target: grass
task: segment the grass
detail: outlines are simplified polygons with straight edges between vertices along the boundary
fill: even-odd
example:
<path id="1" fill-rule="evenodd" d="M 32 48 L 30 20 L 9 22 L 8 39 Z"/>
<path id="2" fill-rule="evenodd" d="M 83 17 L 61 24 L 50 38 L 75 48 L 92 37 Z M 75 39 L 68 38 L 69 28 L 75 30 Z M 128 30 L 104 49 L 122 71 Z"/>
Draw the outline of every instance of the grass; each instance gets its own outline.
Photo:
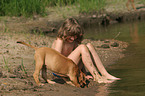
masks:
<path id="1" fill-rule="evenodd" d="M 1 7 L 0 8 L 0 15 L 3 16 L 7 15 L 10 16 L 28 16 L 32 15 L 39 14 L 43 15 L 45 11 L 45 8 L 43 3 L 42 0 L 1 0 L 0 3 Z"/>
<path id="2" fill-rule="evenodd" d="M 79 8 L 80 12 L 88 12 L 86 13 L 91 12 L 98 11 L 104 8 L 105 4 L 106 4 L 106 0 L 78 0 L 78 3 L 80 7 Z"/>
<path id="3" fill-rule="evenodd" d="M 10 69 L 8 65 L 8 60 L 6 60 L 5 56 L 3 56 L 3 60 L 5 65 L 4 67 L 8 70 L 9 73 L 10 71 Z"/>
<path id="4" fill-rule="evenodd" d="M 29 17 L 35 15 L 41 15 L 43 16 L 47 14 L 46 9 L 50 7 L 58 7 L 58 8 L 66 6 L 75 6 L 79 12 L 85 12 L 96 11 L 101 10 L 105 5 L 105 1 L 107 0 L 0 0 L 0 16 L 23 16 L 27 17 L 27 16 Z"/>
<path id="5" fill-rule="evenodd" d="M 50 8 L 58 9 L 53 11 L 55 11 L 61 15 L 65 18 L 67 18 L 67 15 L 73 15 L 73 13 L 77 14 L 85 12 L 85 13 L 96 12 L 102 11 L 102 9 L 109 9 L 108 6 L 111 7 L 110 10 L 116 10 L 121 9 L 123 10 L 127 7 L 125 7 L 127 0 L 0 0 L 0 16 L 19 16 L 30 17 L 35 15 L 39 15 L 44 16 L 50 14 L 51 12 Z M 138 4 L 145 4 L 145 0 L 135 0 L 135 3 Z M 69 10 L 77 11 L 75 12 L 73 12 Z M 65 11 L 62 10 L 65 9 Z M 69 13 L 70 11 L 71 13 L 71 14 Z"/>
<path id="6" fill-rule="evenodd" d="M 23 63 L 23 58 L 21 64 L 22 70 L 25 74 L 27 77 L 27 71 L 26 71 L 24 66 Z"/>
<path id="7" fill-rule="evenodd" d="M 8 65 L 8 59 L 7 61 L 4 55 L 1 56 L 3 56 L 3 60 L 5 65 L 4 64 L 4 69 L 5 67 L 7 71 L 10 72 L 10 69 Z M 27 77 L 27 72 L 25 68 L 23 63 L 23 59 L 22 58 L 21 65 L 21 69 L 24 73 Z"/>

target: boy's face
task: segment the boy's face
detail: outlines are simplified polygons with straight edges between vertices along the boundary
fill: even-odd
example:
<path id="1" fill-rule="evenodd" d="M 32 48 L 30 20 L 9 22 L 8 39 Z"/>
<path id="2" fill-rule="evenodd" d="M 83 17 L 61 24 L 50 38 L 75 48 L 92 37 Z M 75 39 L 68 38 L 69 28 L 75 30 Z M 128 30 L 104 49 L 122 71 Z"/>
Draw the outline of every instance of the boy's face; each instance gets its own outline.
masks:
<path id="1" fill-rule="evenodd" d="M 75 36 L 67 36 L 66 41 L 71 43 L 75 41 L 77 38 L 76 34 Z"/>

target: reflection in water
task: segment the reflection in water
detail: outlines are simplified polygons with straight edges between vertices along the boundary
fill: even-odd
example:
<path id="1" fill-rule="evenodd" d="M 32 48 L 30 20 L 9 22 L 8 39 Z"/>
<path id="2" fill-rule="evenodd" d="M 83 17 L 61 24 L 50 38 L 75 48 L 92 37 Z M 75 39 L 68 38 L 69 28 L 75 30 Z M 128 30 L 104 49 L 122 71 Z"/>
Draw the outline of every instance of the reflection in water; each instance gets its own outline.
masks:
<path id="1" fill-rule="evenodd" d="M 119 24 L 112 25 L 106 28 L 106 30 L 102 28 L 103 29 L 95 30 L 98 28 L 91 28 L 87 29 L 87 32 L 89 32 L 86 36 L 86 38 L 94 38 L 95 40 L 100 39 L 110 39 L 114 38 L 115 35 L 113 34 L 118 34 L 118 32 L 122 33 L 115 39 L 119 40 L 124 41 L 129 43 L 129 45 L 125 54 L 126 57 L 119 60 L 114 63 L 116 64 L 112 64 L 111 67 L 111 68 L 113 68 L 108 70 L 116 76 L 117 76 L 121 78 L 121 80 L 111 84 L 108 86 L 99 86 L 96 96 L 98 95 L 99 96 L 144 96 L 145 94 L 145 90 L 144 92 L 145 86 L 145 23 L 144 21 L 141 21 L 137 22 L 133 22 L 129 23 Z"/>
<path id="2" fill-rule="evenodd" d="M 124 38 L 120 40 L 128 41 L 129 45 L 126 52 L 126 57 L 121 59 L 117 61 L 117 65 L 112 65 L 114 68 L 118 70 L 118 74 L 122 79 L 122 80 L 118 82 L 117 81 L 115 85 L 111 86 L 112 93 L 111 91 L 109 95 L 110 96 L 116 96 L 118 94 L 119 94 L 118 96 L 135 96 L 139 95 L 140 96 L 144 96 L 143 94 L 145 93 L 144 91 L 145 87 L 144 82 L 145 84 L 145 75 L 144 77 L 145 71 L 145 63 L 144 65 L 145 59 L 145 45 L 143 41 L 144 39 L 145 34 L 144 32 L 145 26 L 144 28 L 145 23 L 139 22 L 135 22 L 127 25 L 124 28 L 125 31 L 122 31 L 122 36 L 119 38 Z M 127 32 L 127 30 L 129 30 L 129 34 L 126 34 Z M 115 90 L 117 92 L 112 92 Z"/>
<path id="3" fill-rule="evenodd" d="M 132 39 L 132 43 L 138 43 L 139 42 L 138 29 L 138 25 L 136 21 L 135 23 L 131 24 L 130 25 L 130 35 Z"/>
<path id="4" fill-rule="evenodd" d="M 96 96 L 108 96 L 109 92 L 108 87 L 109 89 L 110 84 L 106 84 L 104 85 L 100 86 L 102 85 L 98 86 L 96 87 L 98 87 L 97 92 L 99 92 L 94 95 Z"/>

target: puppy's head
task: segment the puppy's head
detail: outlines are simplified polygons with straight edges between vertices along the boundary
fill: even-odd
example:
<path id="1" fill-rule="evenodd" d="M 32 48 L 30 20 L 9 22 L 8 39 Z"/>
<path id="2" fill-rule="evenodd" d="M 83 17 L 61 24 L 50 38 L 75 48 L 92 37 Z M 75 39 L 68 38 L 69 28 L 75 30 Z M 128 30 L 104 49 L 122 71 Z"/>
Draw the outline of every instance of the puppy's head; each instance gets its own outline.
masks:
<path id="1" fill-rule="evenodd" d="M 78 74 L 79 72 L 78 77 L 78 83 L 79 83 L 81 88 L 83 88 L 87 87 L 86 78 L 85 79 L 86 75 L 80 70 L 79 70 Z"/>

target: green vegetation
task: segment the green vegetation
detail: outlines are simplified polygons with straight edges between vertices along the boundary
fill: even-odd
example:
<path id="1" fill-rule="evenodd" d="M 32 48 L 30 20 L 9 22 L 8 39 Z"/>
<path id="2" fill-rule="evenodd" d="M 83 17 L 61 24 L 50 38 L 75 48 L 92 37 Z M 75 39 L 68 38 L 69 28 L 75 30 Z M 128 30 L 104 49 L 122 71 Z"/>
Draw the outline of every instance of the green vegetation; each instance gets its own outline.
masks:
<path id="1" fill-rule="evenodd" d="M 106 0 L 78 0 L 78 4 L 80 5 L 80 9 L 79 7 L 80 12 L 85 12 L 98 11 L 102 9 L 102 7 L 103 9 L 106 3 Z"/>
<path id="2" fill-rule="evenodd" d="M 4 55 L 3 54 L 3 59 L 5 66 L 4 66 L 8 71 L 9 73 L 10 71 L 10 69 L 8 65 L 8 60 L 6 60 Z"/>
<path id="3" fill-rule="evenodd" d="M 46 14 L 47 13 L 49 14 L 49 9 L 48 12 L 46 12 L 46 9 L 50 7 L 55 7 L 72 6 L 76 6 L 77 10 L 79 10 L 79 12 L 85 12 L 96 11 L 101 10 L 105 5 L 105 1 L 107 0 L 0 0 L 0 16 L 25 16 L 25 17 L 29 16 L 38 15 L 42 15 L 42 16 Z"/>
<path id="4" fill-rule="evenodd" d="M 36 14 L 40 14 L 43 15 L 45 11 L 44 1 L 43 3 L 42 0 L 0 0 L 0 6 L 1 4 L 0 9 L 0 15 L 3 16 L 7 16 L 5 15 L 12 16 L 28 16 Z"/>
<path id="5" fill-rule="evenodd" d="M 85 13 L 94 12 L 98 12 L 102 10 L 102 9 L 113 10 L 117 10 L 116 12 L 118 12 L 118 10 L 122 10 L 126 10 L 126 4 L 127 0 L 0 0 L 0 16 L 21 16 L 28 17 L 36 15 L 40 15 L 43 16 L 51 13 L 52 9 L 54 9 L 53 12 L 55 12 L 59 15 L 60 13 L 64 18 L 68 16 L 65 15 L 71 15 L 72 13 L 77 14 L 85 12 Z M 135 4 L 145 4 L 145 0 L 134 0 L 135 2 Z M 71 14 L 68 13 L 71 12 Z"/>
<path id="6" fill-rule="evenodd" d="M 27 77 L 27 72 L 25 68 L 23 62 L 23 58 L 21 64 L 22 69 L 21 67 L 22 70 L 25 74 Z"/>

